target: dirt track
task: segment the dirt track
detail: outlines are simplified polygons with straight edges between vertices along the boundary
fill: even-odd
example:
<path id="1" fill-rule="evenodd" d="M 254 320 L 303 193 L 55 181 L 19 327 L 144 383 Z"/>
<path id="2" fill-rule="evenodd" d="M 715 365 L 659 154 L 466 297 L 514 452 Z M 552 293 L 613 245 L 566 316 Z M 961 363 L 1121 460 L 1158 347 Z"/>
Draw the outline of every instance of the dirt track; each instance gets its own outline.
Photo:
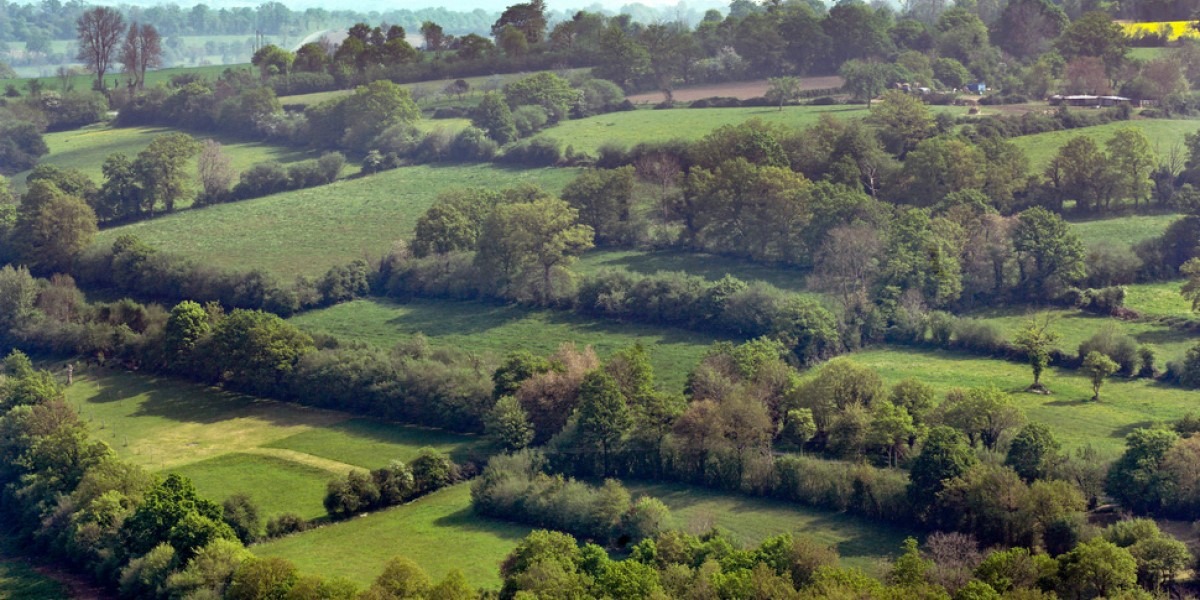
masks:
<path id="1" fill-rule="evenodd" d="M 752 81 L 717 84 L 676 89 L 673 96 L 676 101 L 687 102 L 716 96 L 723 97 L 734 97 L 742 100 L 765 95 L 768 88 L 768 82 L 764 79 Z M 836 76 L 802 78 L 802 90 L 837 88 L 843 85 L 843 78 Z M 648 92 L 640 94 L 629 96 L 629 100 L 635 103 L 657 103 L 664 100 L 662 92 Z"/>

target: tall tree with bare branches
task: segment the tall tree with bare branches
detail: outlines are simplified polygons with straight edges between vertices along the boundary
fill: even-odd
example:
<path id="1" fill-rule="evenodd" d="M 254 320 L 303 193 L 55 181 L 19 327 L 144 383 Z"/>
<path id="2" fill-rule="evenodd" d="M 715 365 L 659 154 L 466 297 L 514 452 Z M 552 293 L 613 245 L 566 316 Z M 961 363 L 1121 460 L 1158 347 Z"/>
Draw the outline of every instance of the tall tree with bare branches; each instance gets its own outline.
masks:
<path id="1" fill-rule="evenodd" d="M 95 90 L 105 90 L 104 77 L 112 64 L 125 29 L 123 17 L 116 9 L 107 7 L 97 7 L 82 14 L 77 21 L 77 31 L 79 46 L 78 57 L 96 77 Z"/>
<path id="2" fill-rule="evenodd" d="M 130 75 L 132 85 L 138 89 L 144 89 L 145 74 L 148 68 L 158 67 L 162 65 L 162 52 L 161 36 L 153 25 L 133 22 L 130 26 L 120 51 L 119 59 L 123 66 L 124 72 Z"/>

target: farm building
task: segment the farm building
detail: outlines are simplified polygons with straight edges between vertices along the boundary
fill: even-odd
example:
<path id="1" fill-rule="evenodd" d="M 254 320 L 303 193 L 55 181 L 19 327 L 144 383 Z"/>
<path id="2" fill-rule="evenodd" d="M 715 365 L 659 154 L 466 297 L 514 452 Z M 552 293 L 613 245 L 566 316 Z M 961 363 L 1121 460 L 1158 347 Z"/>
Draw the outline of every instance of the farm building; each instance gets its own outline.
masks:
<path id="1" fill-rule="evenodd" d="M 1049 102 L 1051 106 L 1059 106 L 1063 105 L 1081 107 L 1108 107 L 1117 106 L 1123 104 L 1128 104 L 1132 101 L 1128 97 L 1116 96 L 1078 95 L 1054 95 L 1049 98 Z"/>

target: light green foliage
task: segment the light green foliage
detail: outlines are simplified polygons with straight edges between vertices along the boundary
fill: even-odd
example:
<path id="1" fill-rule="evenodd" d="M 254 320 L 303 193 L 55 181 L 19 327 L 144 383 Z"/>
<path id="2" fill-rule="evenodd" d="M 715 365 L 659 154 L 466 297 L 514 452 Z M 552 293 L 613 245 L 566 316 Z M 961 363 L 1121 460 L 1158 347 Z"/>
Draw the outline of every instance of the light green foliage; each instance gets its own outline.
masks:
<path id="1" fill-rule="evenodd" d="M 420 119 L 420 111 L 413 100 L 408 89 L 386 80 L 377 80 L 367 85 L 356 88 L 355 93 L 344 100 L 340 108 L 344 111 L 346 128 L 341 141 L 343 146 L 356 149 L 363 149 L 379 134 L 393 125 L 414 122 Z"/>
<path id="2" fill-rule="evenodd" d="M 1087 542 L 1082 543 L 1069 552 L 1059 557 L 1059 574 L 1063 593 L 1081 594 L 1085 597 L 1105 597 L 1135 588 L 1137 581 L 1137 563 L 1129 551 L 1101 538 L 1096 538 Z"/>
<path id="3" fill-rule="evenodd" d="M 516 139 L 517 135 L 516 127 L 511 110 L 500 93 L 490 92 L 485 94 L 472 116 L 472 125 L 487 132 L 488 136 L 500 144 L 505 144 Z"/>
<path id="4" fill-rule="evenodd" d="M 902 157 L 924 140 L 934 134 L 934 120 L 929 110 L 921 100 L 916 97 L 901 91 L 893 90 L 885 93 L 879 104 L 872 110 L 867 122 L 878 126 L 880 135 L 887 149 L 894 154 Z"/>
<path id="5" fill-rule="evenodd" d="M 580 385 L 579 394 L 579 426 L 585 438 L 600 446 L 605 476 L 609 473 L 609 459 L 610 451 L 619 441 L 631 424 L 631 418 L 625 396 L 621 392 L 617 380 L 605 372 L 597 370 L 586 375 Z"/>
<path id="6" fill-rule="evenodd" d="M 37 270 L 49 271 L 68 269 L 75 256 L 90 244 L 98 229 L 94 211 L 80 198 L 68 195 L 52 184 L 40 181 L 34 183 L 22 198 L 13 232 L 13 242 L 24 263 Z"/>
<path id="7" fill-rule="evenodd" d="M 519 450 L 527 446 L 533 439 L 534 431 L 523 408 L 517 399 L 509 394 L 500 398 L 492 410 L 486 423 L 487 432 L 498 444 L 507 450 L 512 451 Z"/>
<path id="8" fill-rule="evenodd" d="M 165 211 L 170 212 L 174 210 L 176 202 L 190 196 L 190 178 L 184 169 L 200 150 L 200 144 L 189 135 L 181 133 L 174 133 L 157 137 L 143 150 L 139 153 L 131 165 L 140 185 L 144 209 L 153 214 L 157 206 L 161 205 Z"/>
<path id="9" fill-rule="evenodd" d="M 1158 164 L 1158 159 L 1149 139 L 1142 130 L 1132 127 L 1120 128 L 1106 143 L 1110 167 L 1113 171 L 1117 186 L 1116 194 L 1120 198 L 1132 200 L 1135 206 L 1146 199 L 1151 189 L 1150 175 Z"/>
<path id="10" fill-rule="evenodd" d="M 1182 296 L 1191 303 L 1193 312 L 1200 312 L 1200 258 L 1192 258 L 1180 268 L 1180 273 L 1186 278 L 1181 289 Z"/>
<path id="11" fill-rule="evenodd" d="M 995 450 L 1007 432 L 1023 424 L 1025 418 L 1021 411 L 1015 404 L 1012 396 L 993 386 L 984 388 L 975 388 L 965 391 L 952 392 L 938 410 L 941 422 L 955 428 L 966 435 L 972 447 L 979 443 L 989 450 Z"/>
<path id="12" fill-rule="evenodd" d="M 534 278 L 535 286 L 533 297 L 541 303 L 548 303 L 556 296 L 552 280 L 555 267 L 568 267 L 578 255 L 592 247 L 593 233 L 592 228 L 577 223 L 578 211 L 559 198 L 543 196 L 531 201 L 511 203 L 498 205 L 483 223 L 479 250 L 475 258 L 475 263 L 492 276 L 496 287 L 503 290 L 521 278 Z"/>
<path id="13" fill-rule="evenodd" d="M 1119 367 L 1111 358 L 1099 352 L 1093 351 L 1087 354 L 1083 361 L 1081 369 L 1091 378 L 1093 392 L 1092 401 L 1100 401 L 1100 390 L 1105 378 L 1117 371 Z"/>
<path id="14" fill-rule="evenodd" d="M 880 63 L 867 62 L 856 59 L 843 64 L 840 70 L 840 75 L 845 79 L 845 87 L 856 99 L 863 100 L 869 109 L 872 100 L 884 91 L 888 82 L 889 74 L 888 68 Z"/>
<path id="15" fill-rule="evenodd" d="M 778 103 L 779 110 L 782 111 L 784 104 L 794 101 L 798 98 L 801 90 L 801 81 L 798 77 L 790 76 L 782 76 L 784 77 L 768 78 L 769 85 L 766 97 L 772 101 Z"/>
<path id="16" fill-rule="evenodd" d="M 401 600 L 423 598 L 432 586 L 429 576 L 422 568 L 410 559 L 402 557 L 393 557 L 384 567 L 383 572 L 376 579 L 369 592 L 379 598 Z"/>
<path id="17" fill-rule="evenodd" d="M 1013 231 L 1013 246 L 1021 263 L 1021 285 L 1032 290 L 1036 290 L 1053 297 L 1056 292 L 1082 279 L 1085 275 L 1083 244 L 1077 233 L 1071 230 L 1062 218 L 1040 207 L 1036 207 L 1022 212 Z"/>
<path id="18" fill-rule="evenodd" d="M 571 87 L 568 81 L 552 73 L 541 72 L 504 86 L 504 98 L 511 109 L 526 105 L 536 105 L 545 109 L 552 124 L 567 118 L 571 107 L 580 100 L 580 92 Z"/>
<path id="19" fill-rule="evenodd" d="M 6 335 L 14 328 L 30 324 L 36 315 L 35 303 L 38 293 L 38 285 L 36 281 L 25 267 L 14 267 L 10 265 L 4 265 L 0 270 L 0 335 Z"/>
<path id="20" fill-rule="evenodd" d="M 476 249 L 483 222 L 499 200 L 500 196 L 497 192 L 480 188 L 449 190 L 440 194 L 435 203 L 417 221 L 411 247 L 414 254 L 419 257 L 456 251 L 470 251 Z"/>

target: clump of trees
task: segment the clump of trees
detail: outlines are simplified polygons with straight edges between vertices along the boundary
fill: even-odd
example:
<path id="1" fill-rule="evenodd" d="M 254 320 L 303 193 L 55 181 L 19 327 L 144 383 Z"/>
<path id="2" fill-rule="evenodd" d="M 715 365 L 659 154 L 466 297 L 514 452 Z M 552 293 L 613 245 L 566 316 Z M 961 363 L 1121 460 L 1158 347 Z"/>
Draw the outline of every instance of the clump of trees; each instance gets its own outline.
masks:
<path id="1" fill-rule="evenodd" d="M 431 448 L 422 448 L 409 465 L 398 460 L 367 473 L 352 470 L 344 480 L 334 480 L 329 482 L 323 504 L 332 519 L 344 519 L 359 513 L 398 505 L 457 482 L 459 478 L 459 467 L 447 456 Z"/>

